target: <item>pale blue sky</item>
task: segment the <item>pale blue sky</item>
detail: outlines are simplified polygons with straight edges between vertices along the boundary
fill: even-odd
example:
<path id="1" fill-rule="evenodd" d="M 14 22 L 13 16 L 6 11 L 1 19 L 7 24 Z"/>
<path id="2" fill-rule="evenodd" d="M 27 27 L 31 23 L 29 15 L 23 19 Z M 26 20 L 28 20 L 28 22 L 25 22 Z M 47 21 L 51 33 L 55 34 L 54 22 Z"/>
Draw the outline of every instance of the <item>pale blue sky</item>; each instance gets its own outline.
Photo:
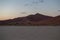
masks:
<path id="1" fill-rule="evenodd" d="M 38 12 L 45 15 L 54 16 L 60 15 L 60 11 L 57 10 L 60 10 L 60 0 L 0 0 L 0 20 L 4 19 L 8 19 L 17 17 L 26 16 L 32 14 L 34 14 Z"/>

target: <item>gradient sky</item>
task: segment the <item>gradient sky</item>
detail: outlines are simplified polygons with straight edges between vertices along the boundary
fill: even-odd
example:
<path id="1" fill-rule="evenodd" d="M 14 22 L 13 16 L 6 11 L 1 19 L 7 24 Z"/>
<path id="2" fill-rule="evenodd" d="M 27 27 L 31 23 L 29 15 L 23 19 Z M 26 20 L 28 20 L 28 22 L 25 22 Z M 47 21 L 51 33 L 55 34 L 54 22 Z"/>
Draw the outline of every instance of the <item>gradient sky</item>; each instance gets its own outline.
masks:
<path id="1" fill-rule="evenodd" d="M 55 16 L 60 15 L 60 0 L 0 0 L 0 20 L 11 19 L 17 17 L 27 16 L 28 15 L 38 13 L 36 12 L 46 15 L 51 16 Z"/>

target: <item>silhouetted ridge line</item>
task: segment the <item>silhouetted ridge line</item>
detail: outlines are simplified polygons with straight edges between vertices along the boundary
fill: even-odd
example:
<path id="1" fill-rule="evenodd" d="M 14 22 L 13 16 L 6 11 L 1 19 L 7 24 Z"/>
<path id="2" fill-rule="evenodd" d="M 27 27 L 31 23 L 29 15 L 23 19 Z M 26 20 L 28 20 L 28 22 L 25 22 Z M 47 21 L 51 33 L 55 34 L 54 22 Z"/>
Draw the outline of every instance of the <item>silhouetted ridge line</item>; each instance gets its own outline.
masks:
<path id="1" fill-rule="evenodd" d="M 47 19 L 52 18 L 52 17 L 44 15 L 38 13 L 34 15 L 30 15 L 26 17 L 31 21 L 39 21 Z"/>
<path id="2" fill-rule="evenodd" d="M 8 20 L 0 21 L 0 25 L 18 25 L 22 26 L 20 25 L 25 26 L 23 25 L 28 26 L 26 25 L 33 26 L 31 25 L 35 26 L 46 25 L 60 25 L 60 15 L 55 17 L 47 16 L 48 15 L 43 15 L 39 13 L 37 13 L 33 15 L 29 15 L 25 17 L 20 17 Z"/>

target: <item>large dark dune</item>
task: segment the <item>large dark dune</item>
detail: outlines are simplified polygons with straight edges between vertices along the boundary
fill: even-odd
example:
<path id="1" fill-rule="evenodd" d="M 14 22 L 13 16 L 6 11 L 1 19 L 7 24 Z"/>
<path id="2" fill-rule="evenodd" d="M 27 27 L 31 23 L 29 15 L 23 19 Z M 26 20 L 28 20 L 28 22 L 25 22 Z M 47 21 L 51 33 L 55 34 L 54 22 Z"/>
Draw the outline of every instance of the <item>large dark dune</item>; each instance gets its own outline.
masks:
<path id="1" fill-rule="evenodd" d="M 0 20 L 0 25 L 14 25 L 27 26 L 46 26 L 44 25 L 51 26 L 59 26 L 60 24 L 60 16 L 53 17 L 45 15 L 44 15 L 37 13 L 34 15 L 29 15 L 25 17 L 20 17 L 12 19 L 1 21 Z"/>

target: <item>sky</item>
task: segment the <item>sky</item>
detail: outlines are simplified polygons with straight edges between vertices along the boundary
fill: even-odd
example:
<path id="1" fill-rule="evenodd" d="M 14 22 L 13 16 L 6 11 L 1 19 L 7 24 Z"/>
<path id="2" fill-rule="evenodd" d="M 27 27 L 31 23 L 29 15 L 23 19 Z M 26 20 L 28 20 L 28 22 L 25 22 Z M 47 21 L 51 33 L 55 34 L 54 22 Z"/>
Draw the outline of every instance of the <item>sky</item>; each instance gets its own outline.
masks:
<path id="1" fill-rule="evenodd" d="M 9 19 L 20 17 L 27 16 L 27 15 L 39 13 L 45 15 L 51 16 L 55 16 L 60 15 L 60 0 L 0 0 L 0 20 L 4 20 Z"/>

